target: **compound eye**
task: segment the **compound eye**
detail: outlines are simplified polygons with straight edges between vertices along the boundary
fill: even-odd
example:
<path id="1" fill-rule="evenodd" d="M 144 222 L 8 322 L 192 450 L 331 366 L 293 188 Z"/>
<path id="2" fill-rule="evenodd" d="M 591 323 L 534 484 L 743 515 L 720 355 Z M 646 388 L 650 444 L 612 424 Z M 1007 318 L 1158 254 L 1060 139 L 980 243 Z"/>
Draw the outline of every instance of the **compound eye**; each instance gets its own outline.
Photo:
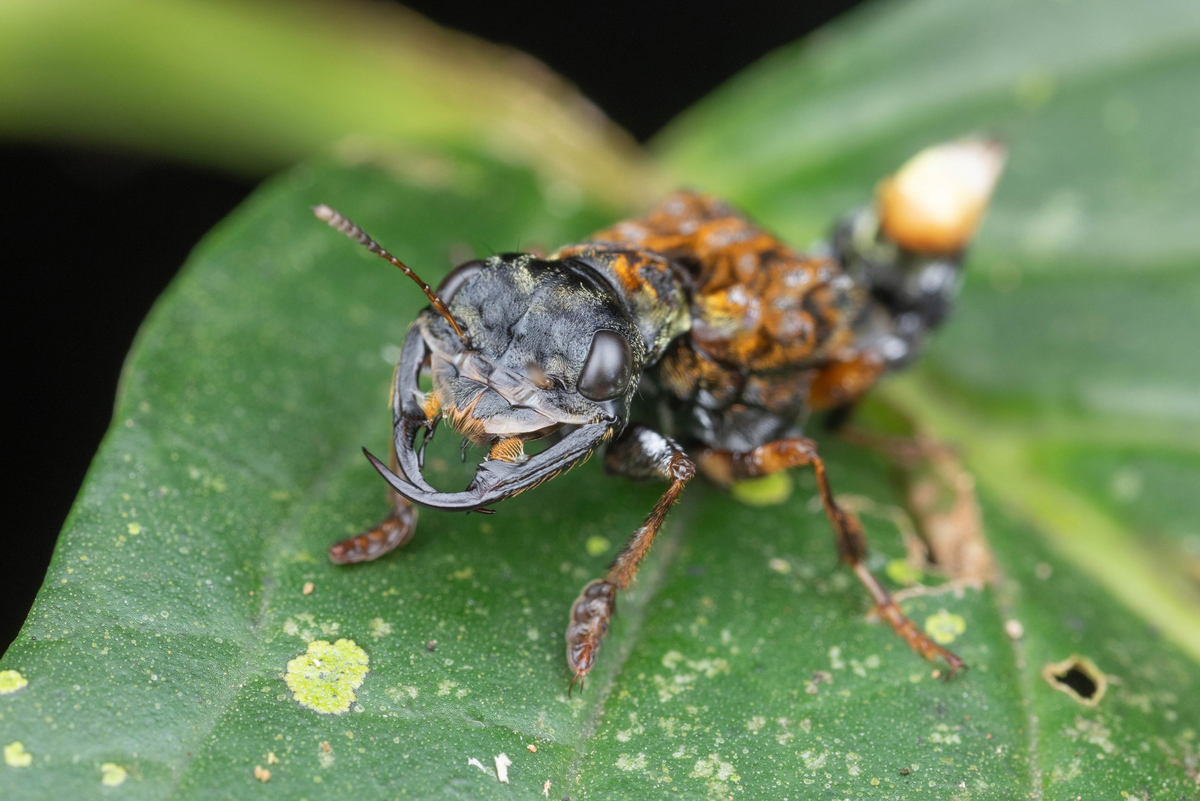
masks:
<path id="1" fill-rule="evenodd" d="M 452 299 L 463 286 L 483 269 L 486 263 L 482 260 L 472 260 L 462 264 L 454 269 L 441 281 L 436 290 L 438 297 L 448 306 Z"/>
<path id="2" fill-rule="evenodd" d="M 578 391 L 585 397 L 594 401 L 604 401 L 623 395 L 627 388 L 632 374 L 632 356 L 629 346 L 624 337 L 612 330 L 600 330 L 595 334 L 578 383 Z"/>

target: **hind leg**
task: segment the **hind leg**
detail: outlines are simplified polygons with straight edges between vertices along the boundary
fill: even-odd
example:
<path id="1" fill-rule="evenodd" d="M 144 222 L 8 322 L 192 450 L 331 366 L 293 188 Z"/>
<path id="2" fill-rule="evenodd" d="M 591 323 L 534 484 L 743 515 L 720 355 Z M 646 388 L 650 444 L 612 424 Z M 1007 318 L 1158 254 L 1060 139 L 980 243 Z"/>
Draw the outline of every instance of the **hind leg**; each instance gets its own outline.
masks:
<path id="1" fill-rule="evenodd" d="M 726 485 L 738 480 L 762 476 L 793 467 L 811 466 L 815 474 L 822 504 L 835 532 L 838 555 L 853 571 L 872 597 L 877 611 L 912 648 L 927 659 L 943 658 L 950 667 L 950 677 L 966 665 L 961 658 L 935 643 L 902 613 L 886 589 L 865 565 L 866 543 L 861 524 L 855 515 L 838 505 L 830 488 L 824 463 L 813 440 L 797 437 L 774 441 L 748 452 L 708 449 L 702 451 L 696 462 L 704 473 L 717 482 Z"/>
<path id="2" fill-rule="evenodd" d="M 328 549 L 329 559 L 336 564 L 349 564 L 374 560 L 407 543 L 413 536 L 417 519 L 417 509 L 413 504 L 389 487 L 388 494 L 389 512 L 373 527 L 362 533 L 336 543 Z M 391 469 L 396 473 L 399 469 L 393 445 L 390 460 Z"/>

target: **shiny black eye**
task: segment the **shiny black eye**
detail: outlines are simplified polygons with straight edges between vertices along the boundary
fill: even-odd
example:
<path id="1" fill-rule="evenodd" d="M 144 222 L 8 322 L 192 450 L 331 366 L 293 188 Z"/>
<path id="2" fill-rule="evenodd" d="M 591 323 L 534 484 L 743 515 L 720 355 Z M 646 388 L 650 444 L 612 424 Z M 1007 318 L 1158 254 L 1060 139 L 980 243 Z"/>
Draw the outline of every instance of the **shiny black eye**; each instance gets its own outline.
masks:
<path id="1" fill-rule="evenodd" d="M 632 374 L 632 356 L 629 346 L 624 337 L 612 330 L 600 330 L 594 335 L 588 355 L 578 382 L 578 391 L 585 397 L 594 401 L 605 401 L 622 395 L 627 389 Z"/>
<path id="2" fill-rule="evenodd" d="M 457 267 L 446 276 L 437 287 L 436 293 L 443 303 L 449 305 L 452 299 L 465 284 L 482 270 L 485 265 L 484 260 L 473 260 L 464 263 Z"/>

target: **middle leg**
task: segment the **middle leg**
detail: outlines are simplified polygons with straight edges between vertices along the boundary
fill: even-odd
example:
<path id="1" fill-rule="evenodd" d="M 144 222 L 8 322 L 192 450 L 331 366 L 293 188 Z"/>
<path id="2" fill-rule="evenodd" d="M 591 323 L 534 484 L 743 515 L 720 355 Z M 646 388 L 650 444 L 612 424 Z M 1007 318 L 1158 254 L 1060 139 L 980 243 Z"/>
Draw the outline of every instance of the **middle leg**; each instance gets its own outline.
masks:
<path id="1" fill-rule="evenodd" d="M 942 658 L 949 664 L 951 677 L 966 665 L 961 658 L 935 643 L 903 614 L 886 589 L 865 565 L 867 545 L 861 524 L 855 515 L 839 506 L 831 490 L 823 461 L 813 440 L 796 437 L 771 442 L 747 452 L 738 452 L 708 448 L 704 449 L 697 460 L 701 469 L 714 481 L 727 486 L 734 481 L 763 476 L 793 467 L 812 466 L 816 478 L 819 495 L 827 515 L 835 531 L 837 548 L 840 559 L 849 566 L 871 595 L 877 611 L 910 646 L 927 659 Z"/>
<path id="2" fill-rule="evenodd" d="M 610 566 L 604 578 L 591 581 L 572 605 L 566 637 L 567 658 L 574 675 L 570 686 L 583 679 L 592 668 L 615 608 L 616 592 L 629 586 L 661 527 L 670 508 L 677 500 L 686 484 L 695 474 L 695 466 L 674 441 L 644 426 L 635 424 L 629 426 L 610 447 L 606 456 L 606 469 L 637 480 L 667 480 L 671 484 Z"/>

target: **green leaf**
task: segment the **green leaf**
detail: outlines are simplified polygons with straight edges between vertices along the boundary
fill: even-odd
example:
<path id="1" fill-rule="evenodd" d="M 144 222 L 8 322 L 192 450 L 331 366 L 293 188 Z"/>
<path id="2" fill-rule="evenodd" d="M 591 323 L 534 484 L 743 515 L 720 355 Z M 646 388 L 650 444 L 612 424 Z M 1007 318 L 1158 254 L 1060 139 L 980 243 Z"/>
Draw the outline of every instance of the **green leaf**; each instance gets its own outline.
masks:
<path id="1" fill-rule="evenodd" d="M 432 281 L 463 254 L 563 244 L 610 220 L 612 201 L 586 187 L 580 207 L 564 204 L 542 164 L 532 171 L 481 155 L 424 151 L 381 158 L 386 168 L 332 164 L 296 168 L 268 184 L 203 242 L 143 328 L 127 367 L 113 425 L 66 526 L 32 615 L 0 667 L 0 712 L 0 796 L 9 797 L 251 798 L 464 797 L 956 798 L 1184 796 L 1196 787 L 1199 669 L 1188 637 L 1186 605 L 1134 607 L 1110 570 L 1122 558 L 1132 586 L 1144 588 L 1151 557 L 1177 579 L 1191 540 L 1188 478 L 1196 473 L 1195 438 L 1167 413 L 1120 421 L 1086 400 L 1089 362 L 1111 383 L 1130 376 L 1128 360 L 1111 369 L 1082 341 L 1058 351 L 1024 340 L 965 336 L 963 319 L 1002 324 L 1005 297 L 1058 298 L 1068 319 L 1092 298 L 1141 297 L 1138 276 L 1187 276 L 1187 230 L 1127 244 L 1146 259 L 1136 277 L 1120 257 L 1088 268 L 1077 243 L 1037 260 L 997 223 L 1010 213 L 1036 225 L 1045 215 L 1007 196 L 1022 186 L 1010 175 L 976 256 L 961 312 L 918 377 L 892 387 L 888 401 L 964 447 L 979 482 L 988 539 L 1005 574 L 994 589 L 914 594 L 903 606 L 920 626 L 945 629 L 972 669 L 946 684 L 884 626 L 866 619 L 867 597 L 841 567 L 807 472 L 779 506 L 746 506 L 698 481 L 689 489 L 620 611 L 585 692 L 569 699 L 562 639 L 569 604 L 656 500 L 659 491 L 605 476 L 595 461 L 501 506 L 491 518 L 423 512 L 417 536 L 405 549 L 372 564 L 339 568 L 324 559 L 326 545 L 369 524 L 383 511 L 382 484 L 358 451 L 387 443 L 390 361 L 422 299 L 404 279 L 311 219 L 307 206 L 325 201 L 349 214 Z M 1004 65 L 1024 65 L 1035 46 L 1084 88 L 1133 70 L 1147 79 L 1186 61 L 1189 28 L 1155 8 L 1111 26 L 1061 7 L 968 8 L 930 3 L 870 8 L 828 36 L 823 56 L 844 71 L 835 82 L 803 52 L 782 54 L 698 111 L 662 147 L 688 181 L 722 189 L 801 242 L 870 194 L 871 183 L 923 144 L 1012 116 L 1013 171 L 1033 198 L 1057 172 L 1063 142 L 1093 143 L 1087 126 L 1064 112 L 1046 159 L 1020 169 L 1023 141 L 1072 91 L 1065 77 L 1034 110 L 1011 100 Z M 878 574 L 903 554 L 904 497 L 888 462 L 835 439 L 821 440 L 837 492 L 859 497 Z M 1076 654 L 1106 675 L 1101 702 L 1087 707 L 1041 673 Z M 465 482 L 455 443 L 442 439 L 428 462 L 437 484 Z M 1167 282 L 1166 311 L 1130 348 L 1152 350 L 1186 296 Z M 814 149 L 782 122 L 812 118 L 818 133 L 822 97 L 828 136 Z M 1044 70 L 1020 83 L 1023 104 L 1046 96 Z M 1059 367 L 1030 377 L 1016 368 L 1047 358 Z M 510 785 L 498 782 L 494 759 L 508 757 Z M 1100 533 L 1098 555 L 1071 543 Z M 758 487 L 745 496 L 760 501 L 787 488 Z M 761 147 L 780 168 L 749 165 Z M 1179 376 L 1154 360 L 1146 377 Z M 985 369 L 989 358 L 1014 367 L 998 376 Z M 909 117 L 899 96 L 925 98 Z M 322 686 L 316 659 L 339 679 Z M 993 71 L 970 76 L 972 58 Z M 1072 281 L 1092 288 L 1075 299 Z"/>
<path id="2" fill-rule="evenodd" d="M 639 797 L 653 790 L 696 796 L 804 797 L 814 790 L 953 793 L 964 782 L 976 796 L 1007 797 L 1031 786 L 1037 771 L 1086 759 L 1070 787 L 1095 778 L 1136 788 L 1144 764 L 1156 765 L 1168 787 L 1179 787 L 1195 720 L 1185 701 L 1196 667 L 1171 647 L 1145 639 L 1141 623 L 1021 528 L 989 508 L 993 540 L 1016 583 L 1003 591 L 916 598 L 905 606 L 917 622 L 959 616 L 965 629 L 954 643 L 973 669 L 945 685 L 885 627 L 864 621 L 867 599 L 837 561 L 825 517 L 811 507 L 812 476 L 780 507 L 744 507 L 699 482 L 690 489 L 621 611 L 586 691 L 569 700 L 561 637 L 569 604 L 656 499 L 657 490 L 606 477 L 594 462 L 506 504 L 492 517 L 423 513 L 417 538 L 403 550 L 374 564 L 339 568 L 323 556 L 327 544 L 370 523 L 382 510 L 382 485 L 357 449 L 387 442 L 389 362 L 421 300 L 403 278 L 311 219 L 307 206 L 320 200 L 341 207 L 433 280 L 450 252 L 569 240 L 599 223 L 586 215 L 554 219 L 530 174 L 476 160 L 444 158 L 445 173 L 469 176 L 443 187 L 419 187 L 374 170 L 303 166 L 267 185 L 204 242 L 148 322 L 128 365 L 115 422 L 68 523 L 34 611 L 1 667 L 19 672 L 29 685 L 1 698 L 0 742 L 19 745 L 31 764 L 0 771 L 5 798 L 82 797 L 118 791 L 131 798 L 410 796 L 540 797 L 546 780 L 558 797 Z M 1071 650 L 1087 655 L 1122 682 L 1108 701 L 1123 704 L 1120 728 L 1028 674 L 1066 655 L 1055 631 L 1070 624 Z M 869 498 L 882 510 L 902 503 L 886 463 L 832 440 L 824 445 L 839 491 Z M 347 640 L 370 660 L 361 685 L 315 686 L 302 674 L 332 646 L 350 674 L 362 660 Z M 896 527 L 881 512 L 868 516 L 876 571 L 904 552 Z M 467 475 L 453 463 L 454 442 L 429 459 L 438 483 L 461 484 Z M 1009 615 L 1026 623 L 1026 644 L 1014 651 L 1003 632 Z M 1027 698 L 1040 703 L 1037 725 L 1053 735 L 1034 749 Z M 501 752 L 511 759 L 509 787 L 499 784 L 492 762 Z M 1136 749 L 1147 730 L 1163 731 L 1150 754 Z M 342 715 L 313 711 L 343 703 L 353 693 Z M 1173 715 L 1172 731 L 1150 726 Z"/>
<path id="3" fill-rule="evenodd" d="M 560 78 L 528 56 L 438 27 L 395 4 L 343 3 L 322 0 L 300 3 L 235 2 L 146 4 L 132 0 L 56 0 L 12 0 L 0 6 L 0 135 L 90 143 L 148 152 L 257 175 L 336 152 L 344 161 L 370 161 L 401 150 L 397 158 L 419 169 L 408 150 L 451 145 L 485 152 L 501 160 L 531 164 L 562 200 L 572 201 L 582 191 L 616 209 L 649 196 L 655 186 L 651 168 L 635 142 Z"/>

